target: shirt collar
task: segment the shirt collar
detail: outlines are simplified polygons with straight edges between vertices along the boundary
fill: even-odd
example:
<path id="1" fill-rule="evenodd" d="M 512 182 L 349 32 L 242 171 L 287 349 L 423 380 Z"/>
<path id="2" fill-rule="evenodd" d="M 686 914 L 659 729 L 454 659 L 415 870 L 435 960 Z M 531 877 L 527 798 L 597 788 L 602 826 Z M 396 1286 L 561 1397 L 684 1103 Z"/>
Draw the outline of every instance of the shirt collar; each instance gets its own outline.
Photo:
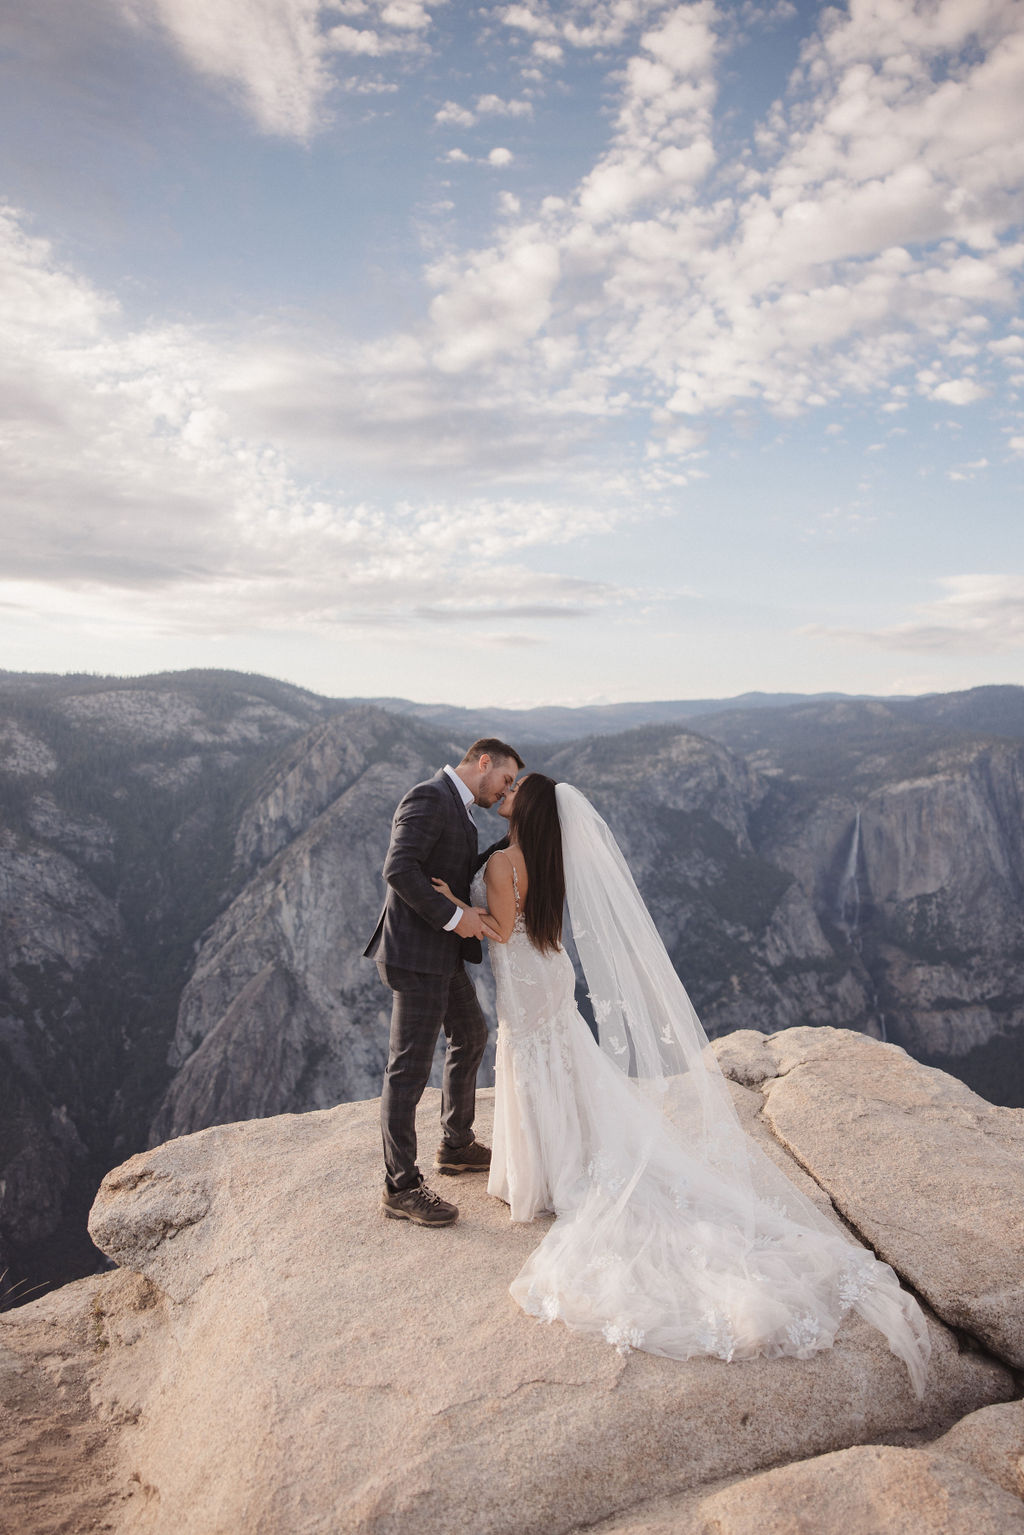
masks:
<path id="1" fill-rule="evenodd" d="M 469 806 L 474 802 L 474 796 L 456 772 L 451 766 L 446 764 L 443 771 L 450 777 L 456 786 L 460 794 L 463 803 L 468 810 Z"/>

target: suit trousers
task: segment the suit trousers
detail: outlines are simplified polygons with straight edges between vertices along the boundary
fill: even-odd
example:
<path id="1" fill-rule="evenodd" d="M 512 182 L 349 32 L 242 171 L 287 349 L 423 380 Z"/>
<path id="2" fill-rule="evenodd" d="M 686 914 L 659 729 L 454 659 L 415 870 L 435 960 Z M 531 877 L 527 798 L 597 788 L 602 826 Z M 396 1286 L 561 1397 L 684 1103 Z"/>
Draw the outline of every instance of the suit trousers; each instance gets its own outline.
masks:
<path id="1" fill-rule="evenodd" d="M 381 1096 L 381 1119 L 387 1187 L 396 1193 L 422 1181 L 417 1164 L 416 1110 L 428 1082 L 440 1029 L 444 1027 L 447 1043 L 442 1084 L 441 1122 L 444 1144 L 455 1148 L 473 1141 L 476 1077 L 487 1043 L 487 1026 L 473 985 L 461 963 L 450 975 L 435 975 L 405 969 L 378 961 L 378 971 L 393 993 L 389 1054 Z"/>

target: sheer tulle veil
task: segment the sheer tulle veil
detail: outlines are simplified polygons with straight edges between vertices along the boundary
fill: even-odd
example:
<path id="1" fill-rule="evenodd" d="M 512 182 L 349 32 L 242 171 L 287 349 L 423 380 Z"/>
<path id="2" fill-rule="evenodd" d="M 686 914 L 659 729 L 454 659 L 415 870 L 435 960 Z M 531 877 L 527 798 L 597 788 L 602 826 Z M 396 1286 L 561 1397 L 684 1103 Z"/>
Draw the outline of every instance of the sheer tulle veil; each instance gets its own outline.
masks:
<path id="1" fill-rule="evenodd" d="M 917 1303 L 901 1290 L 893 1271 L 866 1253 L 807 1199 L 743 1130 L 713 1051 L 610 829 L 585 796 L 569 784 L 558 783 L 555 792 L 562 837 L 568 915 L 597 1023 L 601 1049 L 650 1105 L 644 1145 L 617 1146 L 614 1124 L 607 1128 L 607 1156 L 596 1158 L 591 1189 L 568 1222 L 557 1220 L 512 1290 L 527 1308 L 538 1312 L 541 1302 L 572 1325 L 572 1290 L 597 1262 L 594 1254 L 621 1250 L 628 1215 L 652 1207 L 651 1183 L 666 1181 L 665 1168 L 699 1166 L 701 1220 L 709 1199 L 721 1214 L 728 1241 L 713 1231 L 708 1240 L 712 1262 L 727 1263 L 724 1255 L 774 1246 L 778 1294 L 784 1301 L 792 1278 L 791 1314 L 820 1348 L 832 1340 L 843 1313 L 853 1307 L 884 1332 L 892 1350 L 904 1359 L 918 1395 L 923 1389 L 929 1352 L 927 1328 Z M 747 1352 L 803 1352 L 786 1344 L 786 1323 L 777 1323 L 781 1344 Z M 655 1352 L 674 1353 L 671 1328 L 663 1332 L 669 1342 L 645 1344 Z M 779 1266 L 790 1251 L 791 1277 Z M 749 1298 L 736 1310 L 750 1313 Z M 765 1286 L 754 1287 L 755 1303 Z"/>
<path id="2" fill-rule="evenodd" d="M 742 1131 L 723 1077 L 703 1029 L 610 829 L 586 797 L 568 783 L 557 783 L 555 794 L 562 836 L 568 912 L 573 936 L 586 979 L 603 1050 L 630 1077 L 703 1160 L 739 1181 L 750 1181 L 748 1138 Z"/>

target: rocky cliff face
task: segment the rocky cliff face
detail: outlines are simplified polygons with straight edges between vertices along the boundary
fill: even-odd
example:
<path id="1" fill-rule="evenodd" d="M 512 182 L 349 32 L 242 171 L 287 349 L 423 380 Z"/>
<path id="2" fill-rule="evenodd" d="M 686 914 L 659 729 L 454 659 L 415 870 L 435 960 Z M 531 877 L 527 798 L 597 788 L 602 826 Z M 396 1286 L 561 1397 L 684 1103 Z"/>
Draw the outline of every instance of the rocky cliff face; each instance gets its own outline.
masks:
<path id="1" fill-rule="evenodd" d="M 96 1257 L 84 1239 L 84 1210 L 104 1170 L 133 1148 L 215 1124 L 375 1096 L 386 1054 L 388 997 L 361 953 L 382 901 L 380 874 L 392 811 L 407 786 L 437 769 L 457 748 L 427 725 L 368 707 L 336 704 L 264 679 L 188 674 L 124 684 L 86 679 L 0 680 L 0 1267 L 31 1281 L 86 1271 Z M 950 701 L 924 710 L 846 701 L 718 714 L 694 731 L 667 724 L 530 752 L 530 765 L 576 781 L 609 819 L 710 1034 L 827 1023 L 898 1040 L 928 1059 L 949 1062 L 1003 1101 L 1024 1102 L 1019 1045 L 1024 1017 L 1024 935 L 1022 925 L 1024 744 L 968 733 L 982 704 Z M 994 701 L 985 698 L 980 719 L 990 726 Z M 487 964 L 477 977 L 489 1008 Z"/>
<path id="2" fill-rule="evenodd" d="M 167 1083 L 166 1053 L 197 938 L 232 890 L 232 836 L 239 802 L 268 759 L 322 715 L 324 700 L 265 680 L 214 674 L 183 675 L 140 683 L 0 676 L 0 1271 L 10 1284 L 54 1281 L 87 1271 L 98 1257 L 85 1237 L 85 1215 L 99 1179 L 112 1162 L 145 1140 L 155 1100 Z"/>
<path id="3" fill-rule="evenodd" d="M 597 805 L 619 840 L 675 964 L 711 1037 L 750 1026 L 767 1032 L 799 1023 L 830 1023 L 853 1028 L 865 1027 L 871 1005 L 855 957 L 835 950 L 822 931 L 812 897 L 786 869 L 763 855 L 755 841 L 758 814 L 769 791 L 769 782 L 740 757 L 710 739 L 662 727 L 568 747 L 554 754 L 545 765 L 555 777 L 572 778 Z"/>
<path id="4" fill-rule="evenodd" d="M 867 1027 L 925 1057 L 950 1063 L 987 1091 L 1009 1093 L 1005 1101 L 1024 1102 L 1024 1074 L 1019 1056 L 1024 1003 L 1024 748 L 1019 741 L 967 736 L 952 739 L 929 718 L 922 727 L 889 705 L 848 703 L 792 711 L 763 722 L 723 718 L 707 727 L 756 763 L 771 785 L 754 818 L 753 833 L 759 852 L 774 865 L 792 873 L 813 904 L 835 953 L 848 955 L 869 999 Z M 1009 710 L 1008 729 L 1017 722 Z"/>
<path id="5" fill-rule="evenodd" d="M 356 710 L 316 728 L 258 789 L 239 826 L 235 843 L 240 865 L 251 873 L 246 885 L 206 936 L 182 999 L 169 1061 L 177 1071 L 152 1124 L 151 1142 L 240 1118 L 325 1107 L 378 1093 L 387 1051 L 390 999 L 372 964 L 361 958 L 384 897 L 380 876 L 394 807 L 408 787 L 437 771 L 438 740 L 375 710 Z"/>

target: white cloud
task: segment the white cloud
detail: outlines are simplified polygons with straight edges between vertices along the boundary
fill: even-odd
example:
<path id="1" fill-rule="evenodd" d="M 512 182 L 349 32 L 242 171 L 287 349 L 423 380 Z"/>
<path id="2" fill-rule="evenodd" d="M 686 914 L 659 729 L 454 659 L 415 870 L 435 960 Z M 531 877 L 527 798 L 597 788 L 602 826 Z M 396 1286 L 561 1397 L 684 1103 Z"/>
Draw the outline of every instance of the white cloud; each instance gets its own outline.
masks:
<path id="1" fill-rule="evenodd" d="M 524 4 L 517 4 L 506 7 L 500 13 L 502 20 L 507 27 L 521 30 L 532 36 L 552 36 L 556 29 L 553 21 L 547 15 Z"/>
<path id="2" fill-rule="evenodd" d="M 981 458 L 968 462 L 947 471 L 947 477 L 953 481 L 964 482 L 975 479 L 977 474 L 989 467 L 989 462 L 986 457 Z"/>
<path id="3" fill-rule="evenodd" d="M 9 221 L 2 279 L 5 311 L 3 392 L 16 403 L 20 424 L 4 440 L 14 518 L 7 559 L 26 583 L 50 565 L 66 580 L 157 589 L 167 622 L 185 622 L 186 592 L 214 586 L 232 614 L 269 606 L 269 622 L 341 622 L 345 613 L 396 613 L 400 599 L 417 608 L 452 614 L 443 594 L 462 545 L 487 603 L 576 601 L 556 576 L 521 571 L 514 551 L 541 549 L 590 525 L 573 517 L 576 501 L 588 516 L 614 520 L 647 493 L 679 505 L 675 490 L 699 470 L 708 416 L 758 404 L 785 418 L 820 409 L 830 435 L 843 429 L 831 418 L 852 395 L 886 412 L 930 413 L 948 435 L 950 411 L 1014 387 L 1004 362 L 1017 368 L 1023 339 L 1006 323 L 1019 290 L 1024 29 L 1019 6 L 858 0 L 848 11 L 822 11 L 787 96 L 768 115 L 756 152 L 734 154 L 719 122 L 718 76 L 727 63 L 739 10 L 705 1 L 567 0 L 505 8 L 503 30 L 513 67 L 537 47 L 553 62 L 570 51 L 609 49 L 600 66 L 614 91 L 605 137 L 574 184 L 556 183 L 557 196 L 495 194 L 500 177 L 479 207 L 498 209 L 479 250 L 446 247 L 455 217 L 429 232 L 423 310 L 404 330 L 359 346 L 296 331 L 281 320 L 213 335 L 198 326 L 130 329 L 114 304 Z M 237 92 L 265 131 L 306 138 L 324 122 L 334 68 L 394 57 L 400 79 L 411 50 L 422 47 L 428 8 L 349 0 L 329 10 L 312 0 L 131 0 L 136 17 L 158 18 L 178 48 L 204 74 Z M 435 122 L 467 131 L 489 118 L 489 134 L 529 147 L 531 101 L 498 70 L 475 77 L 497 91 L 443 102 Z M 897 631 L 952 628 L 962 637 L 963 605 Z M 402 503 L 393 515 L 382 510 L 374 490 L 390 475 Z M 513 152 L 475 147 L 473 164 L 504 167 Z M 1018 422 L 1008 453 L 1024 453 L 1018 404 L 998 417 Z M 435 149 L 449 164 L 470 163 L 466 149 Z M 381 64 L 366 88 L 393 90 Z M 980 472 L 979 459 L 954 466 L 955 476 Z M 500 596 L 499 565 L 518 571 Z M 590 513 L 595 485 L 607 493 L 599 513 Z"/>
<path id="4" fill-rule="evenodd" d="M 430 316 L 436 338 L 434 356 L 443 371 L 462 371 L 530 340 L 543 326 L 551 312 L 551 296 L 560 271 L 558 249 L 538 239 L 517 235 L 503 250 L 492 249 L 478 254 L 472 265 L 462 271 L 431 303 Z"/>
<path id="5" fill-rule="evenodd" d="M 581 184 L 578 209 L 586 219 L 597 224 L 626 214 L 639 205 L 675 202 L 691 194 L 712 168 L 715 158 L 711 137 L 711 112 L 716 94 L 712 63 L 717 45 L 714 30 L 716 10 L 709 0 L 700 0 L 695 4 L 678 8 L 661 27 L 644 33 L 640 52 L 627 65 L 625 86 L 612 146 Z"/>
<path id="6" fill-rule="evenodd" d="M 550 361 L 550 344 L 573 332 L 590 375 L 604 377 L 606 403 L 621 394 L 693 419 L 754 399 L 786 417 L 850 394 L 884 393 L 888 412 L 904 409 L 908 374 L 936 404 L 966 406 L 1005 386 L 990 370 L 997 358 L 1017 356 L 1018 335 L 985 346 L 990 315 L 1008 312 L 1018 295 L 1022 254 L 1014 240 L 1021 209 L 1021 145 L 1024 140 L 1024 6 L 944 0 L 924 11 L 887 0 L 863 0 L 848 13 L 829 9 L 806 47 L 788 99 L 772 108 L 765 160 L 722 163 L 715 150 L 716 70 L 729 45 L 733 14 L 707 0 L 667 9 L 593 7 L 589 22 L 580 9 L 515 6 L 504 11 L 505 24 L 537 40 L 575 47 L 598 46 L 590 28 L 635 28 L 635 50 L 621 71 L 621 93 L 610 141 L 574 190 L 504 228 L 492 247 L 447 265 L 434 313 L 487 315 L 487 273 L 504 283 L 515 248 L 538 240 L 558 254 L 558 281 L 520 324 L 485 323 L 480 344 L 452 342 L 459 366 L 493 366 L 505 347 L 527 362 L 526 340 Z M 496 311 L 508 317 L 507 299 L 495 295 Z"/>
<path id="7" fill-rule="evenodd" d="M 506 27 L 522 32 L 557 50 L 557 57 L 561 57 L 563 50 L 551 41 L 556 38 L 573 49 L 582 50 L 610 49 L 620 47 L 632 31 L 641 26 L 650 18 L 666 11 L 666 0 L 565 0 L 557 5 L 548 4 L 542 3 L 507 5 L 499 14 Z"/>
<path id="8" fill-rule="evenodd" d="M 419 31 L 429 27 L 431 19 L 425 5 L 419 0 L 388 0 L 380 12 L 380 18 L 385 25 L 399 29 Z"/>
<path id="9" fill-rule="evenodd" d="M 522 423 L 480 400 L 477 385 L 446 399 L 415 342 L 395 342 L 351 356 L 333 356 L 308 338 L 225 335 L 181 326 L 130 328 L 114 302 L 60 264 L 45 241 L 27 236 L 12 209 L 0 212 L 0 393 L 9 407 L 0 445 L 5 531 L 2 600 L 49 612 L 58 592 L 83 622 L 114 622 L 167 633 L 203 633 L 252 624 L 264 629 L 328 629 L 335 625 L 394 626 L 426 613 L 435 624 L 445 617 L 453 590 L 467 591 L 501 623 L 526 615 L 560 617 L 615 600 L 608 586 L 517 563 L 517 552 L 567 542 L 602 521 L 601 509 L 529 496 L 429 495 L 423 474 L 470 463 L 480 442 L 491 455 L 488 483 L 498 484 L 503 456 L 511 483 L 525 462 L 557 461 L 564 446 L 546 421 L 526 441 Z M 299 465 L 315 458 L 318 439 L 336 456 L 342 439 L 355 469 L 393 464 L 399 442 L 419 491 L 415 502 L 328 491 Z M 528 288 L 544 255 L 524 248 L 518 276 Z"/>
<path id="10" fill-rule="evenodd" d="M 667 428 L 656 432 L 647 443 L 646 456 L 650 459 L 660 459 L 665 457 L 684 458 L 691 458 L 705 441 L 705 433 L 687 426 L 673 423 Z"/>
<path id="11" fill-rule="evenodd" d="M 939 584 L 946 594 L 935 601 L 917 606 L 913 620 L 881 630 L 856 630 L 811 626 L 799 633 L 854 642 L 885 650 L 974 655 L 994 655 L 1024 648 L 1024 577 L 1019 575 L 965 574 L 944 578 Z"/>
<path id="12" fill-rule="evenodd" d="M 931 392 L 931 399 L 954 405 L 969 405 L 987 397 L 989 391 L 969 377 L 946 381 L 936 386 Z"/>
<path id="13" fill-rule="evenodd" d="M 333 50 L 351 55 L 376 58 L 381 56 L 383 52 L 388 51 L 382 36 L 373 28 L 355 28 L 345 24 L 340 24 L 331 28 L 327 34 L 327 38 Z"/>
<path id="14" fill-rule="evenodd" d="M 474 113 L 453 101 L 446 101 L 443 105 L 435 114 L 435 120 L 441 127 L 450 125 L 462 127 L 472 127 L 476 120 Z"/>
<path id="15" fill-rule="evenodd" d="M 718 19 L 717 7 L 709 0 L 697 0 L 697 3 L 681 6 L 670 14 L 661 26 L 644 34 L 641 39 L 641 45 L 645 50 L 670 68 L 675 76 L 700 78 L 709 71 L 713 63 L 716 45 L 714 26 Z"/>
<path id="16" fill-rule="evenodd" d="M 397 54 L 406 54 L 416 49 L 419 44 L 406 27 L 399 27 L 390 32 L 374 27 L 355 28 L 341 23 L 332 27 L 323 34 L 323 47 L 326 52 L 334 52 L 356 57 L 375 59 Z M 317 126 L 323 126 L 322 120 L 318 120 Z"/>
<path id="17" fill-rule="evenodd" d="M 237 89 L 253 118 L 264 131 L 299 138 L 308 137 L 318 126 L 322 104 L 331 83 L 319 28 L 320 0 L 122 0 L 124 12 L 138 23 L 154 24 L 164 31 L 191 66 L 202 74 Z"/>
<path id="18" fill-rule="evenodd" d="M 396 82 L 377 78 L 358 76 L 349 76 L 339 82 L 340 88 L 348 95 L 375 95 L 394 94 L 400 89 Z"/>
<path id="19" fill-rule="evenodd" d="M 123 15 L 137 26 L 152 26 L 168 38 L 192 68 L 235 93 L 261 131 L 304 141 L 325 127 L 327 97 L 338 84 L 332 73 L 332 54 L 374 59 L 420 47 L 419 39 L 432 20 L 422 0 L 375 0 L 375 6 L 349 1 L 338 6 L 325 0 L 117 0 Z M 374 23 L 355 27 L 347 21 L 328 26 L 337 14 Z"/>
<path id="20" fill-rule="evenodd" d="M 525 99 L 504 99 L 494 94 L 486 94 L 478 97 L 475 104 L 475 111 L 479 116 L 494 115 L 509 117 L 532 117 L 533 109 L 532 103 Z"/>
<path id="21" fill-rule="evenodd" d="M 446 101 L 435 114 L 435 120 L 441 127 L 450 125 L 468 128 L 475 125 L 480 117 L 501 116 L 510 118 L 531 116 L 533 111 L 532 103 L 525 99 L 504 99 L 494 94 L 478 96 L 473 110 L 463 106 L 454 101 Z"/>

